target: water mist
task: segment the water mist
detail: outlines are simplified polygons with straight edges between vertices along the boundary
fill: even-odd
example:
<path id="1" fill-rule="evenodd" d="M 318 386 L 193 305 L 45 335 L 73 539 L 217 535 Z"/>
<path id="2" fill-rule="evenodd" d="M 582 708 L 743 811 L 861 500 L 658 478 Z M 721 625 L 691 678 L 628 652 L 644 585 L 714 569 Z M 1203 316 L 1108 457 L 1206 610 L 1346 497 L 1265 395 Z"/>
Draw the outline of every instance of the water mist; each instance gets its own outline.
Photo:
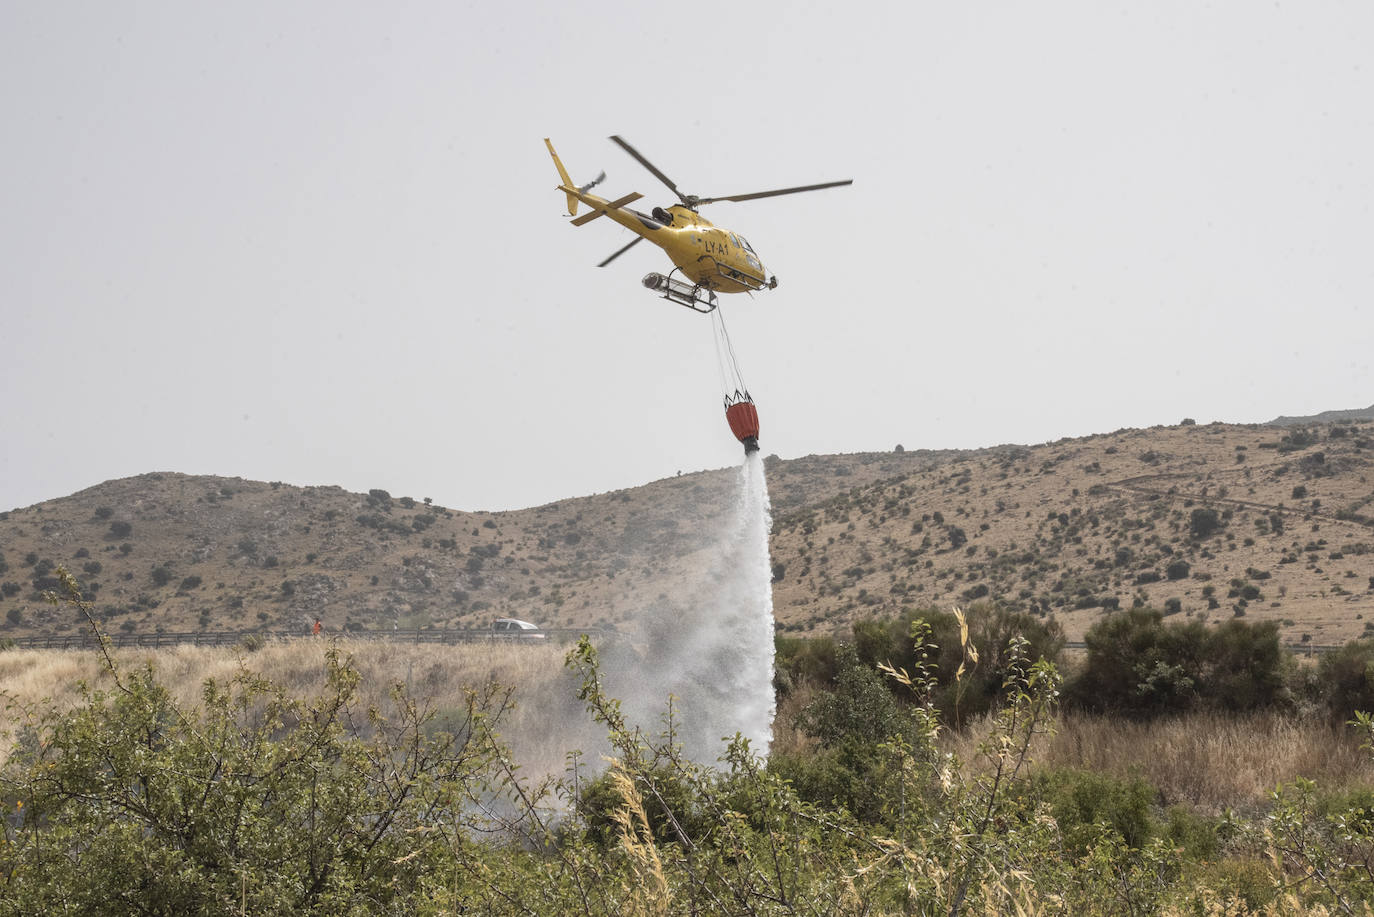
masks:
<path id="1" fill-rule="evenodd" d="M 756 451 L 747 455 L 733 482 L 729 500 L 700 577 L 665 602 L 647 611 L 641 621 L 639 653 L 607 661 L 607 687 L 621 699 L 624 713 L 648 732 L 662 733 L 668 696 L 674 699 L 674 737 L 687 757 L 704 764 L 714 764 L 737 732 L 747 738 L 755 755 L 766 756 L 776 707 L 772 683 L 774 655 L 769 537 L 771 522 L 763 459 Z"/>

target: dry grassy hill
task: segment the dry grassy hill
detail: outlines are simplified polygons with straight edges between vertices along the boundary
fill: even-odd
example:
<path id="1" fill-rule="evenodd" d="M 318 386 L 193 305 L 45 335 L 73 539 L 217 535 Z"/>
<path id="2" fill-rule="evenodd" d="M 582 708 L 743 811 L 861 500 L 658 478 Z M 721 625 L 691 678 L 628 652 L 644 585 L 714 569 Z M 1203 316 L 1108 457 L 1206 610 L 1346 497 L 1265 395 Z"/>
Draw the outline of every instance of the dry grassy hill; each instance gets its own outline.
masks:
<path id="1" fill-rule="evenodd" d="M 859 615 L 893 613 L 903 605 L 942 606 L 993 599 L 1057 618 L 1073 640 L 1110 608 L 1142 604 L 1215 620 L 1238 615 L 1281 622 L 1285 640 L 1339 643 L 1374 629 L 1374 443 L 1368 423 L 1279 430 L 1268 426 L 1189 425 L 1131 430 L 1020 449 L 981 452 L 951 459 L 932 469 L 861 487 L 776 521 L 772 553 L 786 567 L 774 590 L 775 613 L 784 627 L 828 628 Z"/>
<path id="2" fill-rule="evenodd" d="M 305 629 L 318 614 L 329 628 L 485 627 L 498 615 L 518 616 L 552 626 L 621 626 L 648 606 L 667 601 L 685 579 L 698 574 L 730 495 L 733 469 L 684 475 L 641 487 L 511 512 L 460 512 L 378 489 L 361 495 L 333 487 L 312 487 L 157 472 L 101 484 L 66 497 L 0 515 L 0 636 L 73 631 L 79 623 L 42 603 L 40 591 L 56 587 L 53 568 L 63 564 L 78 577 L 112 630 L 176 630 Z M 779 507 L 796 510 L 848 488 L 938 464 L 953 454 L 915 452 L 803 459 L 779 464 L 772 483 Z"/>
<path id="3" fill-rule="evenodd" d="M 1133 430 L 1030 447 L 1008 446 L 968 452 L 900 452 L 766 460 L 774 511 L 775 614 L 782 629 L 802 632 L 840 628 L 859 615 L 894 613 L 902 607 L 997 601 L 1056 617 L 1074 639 L 1108 609 L 1138 602 L 1217 620 L 1236 615 L 1282 621 L 1286 639 L 1334 644 L 1362 634 L 1374 619 L 1374 424 L 1345 422 L 1299 428 L 1214 425 Z M 77 573 L 112 630 L 304 628 L 318 613 L 330 628 L 485 627 L 493 616 L 512 615 L 554 626 L 632 626 L 648 608 L 669 606 L 705 568 L 735 472 L 727 470 L 683 475 L 641 487 L 511 512 L 460 512 L 403 496 L 165 473 L 112 481 L 60 499 L 0 514 L 0 635 L 72 631 L 79 624 L 38 600 L 59 563 Z"/>

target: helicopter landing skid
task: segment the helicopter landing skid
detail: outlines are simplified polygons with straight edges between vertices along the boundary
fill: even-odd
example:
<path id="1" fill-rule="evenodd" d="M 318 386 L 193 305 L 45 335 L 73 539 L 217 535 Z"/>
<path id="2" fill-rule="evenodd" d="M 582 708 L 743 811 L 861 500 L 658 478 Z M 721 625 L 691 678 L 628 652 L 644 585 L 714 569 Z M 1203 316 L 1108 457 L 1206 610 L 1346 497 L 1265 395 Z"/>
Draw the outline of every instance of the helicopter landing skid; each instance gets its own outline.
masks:
<path id="1" fill-rule="evenodd" d="M 650 273 L 643 278 L 643 286 L 657 292 L 666 300 L 685 306 L 703 314 L 708 314 L 717 308 L 717 298 L 713 291 L 703 286 L 690 284 L 669 275 Z"/>

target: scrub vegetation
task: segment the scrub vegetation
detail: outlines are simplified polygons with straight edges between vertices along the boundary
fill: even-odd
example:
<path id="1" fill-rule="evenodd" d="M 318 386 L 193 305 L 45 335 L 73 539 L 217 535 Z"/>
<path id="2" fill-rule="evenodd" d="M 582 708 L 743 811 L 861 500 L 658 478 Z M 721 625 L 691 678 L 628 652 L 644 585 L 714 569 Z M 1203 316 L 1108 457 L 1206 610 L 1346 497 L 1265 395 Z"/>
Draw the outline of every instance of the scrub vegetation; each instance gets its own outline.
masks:
<path id="1" fill-rule="evenodd" d="M 7 717 L 15 735 L 0 785 L 0 912 L 202 914 L 1369 914 L 1374 856 L 1374 722 L 1346 706 L 1361 699 L 1343 680 L 1374 647 L 1353 643 L 1340 660 L 1310 666 L 1278 651 L 1276 629 L 1237 621 L 1201 655 L 1189 653 L 1185 627 L 1143 610 L 1093 634 L 1081 664 L 1066 664 L 1055 629 L 1034 616 L 978 605 L 965 613 L 910 612 L 898 620 L 863 619 L 840 638 L 779 640 L 779 737 L 767 760 L 741 740 L 723 742 L 717 767 L 694 765 L 676 747 L 671 703 L 653 734 L 633 727 L 603 688 L 597 651 L 584 639 L 546 680 L 511 661 L 514 688 L 477 669 L 472 686 L 455 694 L 443 675 L 399 677 L 384 695 L 364 695 L 363 662 L 342 644 L 309 643 L 308 665 L 278 669 L 269 645 L 199 674 L 161 654 L 151 662 L 99 652 L 101 673 L 60 703 L 13 698 Z M 524 767 L 504 737 L 514 699 L 551 687 L 566 689 L 607 742 L 604 761 L 572 749 L 556 772 Z M 1126 686 L 1151 700 L 1111 710 L 1084 700 L 1084 686 Z M 94 623 L 89 605 L 70 592 L 55 609 Z M 1136 666 L 1117 664 L 1122 640 L 1146 645 Z M 1237 695 L 1253 699 L 1244 715 L 1225 711 Z M 1249 653 L 1250 667 L 1232 665 L 1226 653 Z M 198 696 L 173 685 L 179 679 L 200 683 Z"/>

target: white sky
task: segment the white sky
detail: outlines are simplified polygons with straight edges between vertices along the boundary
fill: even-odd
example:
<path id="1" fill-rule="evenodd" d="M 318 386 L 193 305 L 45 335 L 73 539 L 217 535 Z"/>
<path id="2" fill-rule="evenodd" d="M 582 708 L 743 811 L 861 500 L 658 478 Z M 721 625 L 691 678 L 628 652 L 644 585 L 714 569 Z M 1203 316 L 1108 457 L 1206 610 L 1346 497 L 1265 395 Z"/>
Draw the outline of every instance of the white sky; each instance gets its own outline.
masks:
<path id="1" fill-rule="evenodd" d="M 668 190 L 604 138 L 619 132 L 688 192 L 716 196 L 852 177 L 853 187 L 704 209 L 705 217 L 747 235 L 781 286 L 755 298 L 725 297 L 730 330 L 761 415 L 763 452 L 782 455 L 1026 443 L 1193 418 L 1249 422 L 1374 402 L 1374 6 L 1366 2 L 796 3 L 81 3 L 0 1 L 0 510 L 58 497 L 104 480 L 158 469 L 389 491 L 464 509 L 511 509 L 739 461 L 723 416 L 708 318 L 654 298 L 639 277 L 670 264 L 646 243 L 603 270 L 594 264 L 631 237 L 607 220 L 571 229 L 542 138 L 550 135 L 577 181 L 608 172 L 601 194 L 645 193 L 644 207 L 672 202 Z"/>

